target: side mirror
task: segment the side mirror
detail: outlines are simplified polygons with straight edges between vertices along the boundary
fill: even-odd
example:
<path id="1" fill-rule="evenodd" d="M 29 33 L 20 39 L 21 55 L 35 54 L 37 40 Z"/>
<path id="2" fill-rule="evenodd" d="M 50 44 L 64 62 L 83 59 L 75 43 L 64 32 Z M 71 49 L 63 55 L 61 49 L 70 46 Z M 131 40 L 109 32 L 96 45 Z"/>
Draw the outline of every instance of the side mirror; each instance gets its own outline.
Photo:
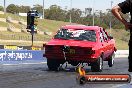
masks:
<path id="1" fill-rule="evenodd" d="M 113 39 L 113 36 L 109 36 L 109 39 Z"/>

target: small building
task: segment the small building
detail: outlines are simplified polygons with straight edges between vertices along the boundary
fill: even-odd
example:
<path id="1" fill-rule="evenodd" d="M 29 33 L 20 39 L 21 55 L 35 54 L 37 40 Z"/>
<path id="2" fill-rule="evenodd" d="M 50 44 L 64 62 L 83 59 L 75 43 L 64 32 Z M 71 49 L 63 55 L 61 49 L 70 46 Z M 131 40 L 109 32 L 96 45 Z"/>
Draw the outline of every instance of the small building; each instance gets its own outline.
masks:
<path id="1" fill-rule="evenodd" d="M 17 15 L 22 16 L 27 16 L 27 13 L 20 13 Z M 40 12 L 38 15 L 41 20 L 43 17 L 43 16 Z"/>
<path id="2" fill-rule="evenodd" d="M 27 13 L 20 13 L 17 15 L 22 16 L 27 16 Z"/>

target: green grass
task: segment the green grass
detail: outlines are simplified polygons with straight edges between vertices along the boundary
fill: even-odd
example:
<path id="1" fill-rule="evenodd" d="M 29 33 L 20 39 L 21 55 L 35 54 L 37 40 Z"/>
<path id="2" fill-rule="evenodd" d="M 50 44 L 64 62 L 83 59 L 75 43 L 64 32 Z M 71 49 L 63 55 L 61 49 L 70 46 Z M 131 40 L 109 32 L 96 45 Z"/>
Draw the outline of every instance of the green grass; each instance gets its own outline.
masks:
<path id="1" fill-rule="evenodd" d="M 1 41 L 0 45 L 11 45 L 24 46 L 31 46 L 32 44 L 32 42 L 30 41 L 22 41 L 24 42 L 20 41 L 21 42 L 17 41 L 8 41 L 7 43 L 7 39 L 6 41 Z M 42 47 L 45 42 L 41 41 L 41 42 L 34 41 L 33 44 L 34 46 L 38 46 Z"/>
<path id="2" fill-rule="evenodd" d="M 45 20 L 41 19 L 38 19 L 38 29 L 42 30 L 40 31 L 54 32 L 60 28 L 62 26 L 67 24 L 71 24 L 70 23 L 61 21 L 50 20 L 44 19 Z M 5 15 L 0 14 L 0 16 L 1 18 L 10 17 L 14 20 L 18 20 L 23 19 L 26 23 L 26 19 L 28 18 L 20 16 L 8 13 Z M 19 24 L 13 24 L 16 28 L 20 28 L 22 26 Z"/>
<path id="3" fill-rule="evenodd" d="M 22 28 L 20 24 L 13 23 L 9 23 L 11 24 L 16 28 L 21 29 Z"/>
<path id="4" fill-rule="evenodd" d="M 66 25 L 71 23 L 60 21 L 51 20 L 43 19 L 45 20 L 41 19 L 38 19 L 38 29 L 40 29 L 42 31 L 52 32 L 56 32 L 60 27 Z M 24 20 L 25 20 L 26 23 L 26 19 L 28 18 L 24 17 L 18 17 L 21 18 Z"/>
<path id="5" fill-rule="evenodd" d="M 60 27 L 71 23 L 59 21 L 51 20 L 44 19 L 46 20 L 44 20 L 40 19 L 38 23 L 39 24 L 38 27 L 43 28 L 44 28 L 43 31 L 46 30 L 46 31 L 50 31 L 54 32 L 58 30 Z"/>
<path id="6" fill-rule="evenodd" d="M 128 50 L 129 49 L 128 46 L 128 42 L 123 41 L 119 39 L 116 39 L 116 45 L 117 49 L 124 50 Z"/>
<path id="7" fill-rule="evenodd" d="M 4 18 L 9 17 L 14 18 L 12 19 L 17 20 L 21 17 L 20 16 L 8 13 L 4 14 L 0 14 L 0 18 Z"/>
<path id="8" fill-rule="evenodd" d="M 14 20 L 19 20 L 20 18 L 20 16 L 8 13 L 7 12 L 6 17 L 10 17 Z"/>
<path id="9" fill-rule="evenodd" d="M 23 33 L 7 32 L 0 32 L 0 39 L 1 39 L 5 40 L 3 39 L 8 40 L 22 40 L 31 41 L 31 34 Z M 35 34 L 34 37 L 34 41 L 46 41 L 50 40 L 51 37 L 46 35 L 41 35 Z"/>
<path id="10" fill-rule="evenodd" d="M 128 49 L 128 44 L 130 33 L 124 29 L 112 29 L 111 32 L 111 34 L 114 38 L 116 42 L 116 45 L 117 49 L 122 49 L 123 50 Z M 110 34 L 110 30 L 107 30 L 109 34 Z"/>
<path id="11" fill-rule="evenodd" d="M 6 15 L 4 14 L 0 14 L 0 18 L 6 18 Z"/>
<path id="12" fill-rule="evenodd" d="M 0 27 L 7 27 L 9 25 L 7 23 L 3 22 L 0 21 Z"/>

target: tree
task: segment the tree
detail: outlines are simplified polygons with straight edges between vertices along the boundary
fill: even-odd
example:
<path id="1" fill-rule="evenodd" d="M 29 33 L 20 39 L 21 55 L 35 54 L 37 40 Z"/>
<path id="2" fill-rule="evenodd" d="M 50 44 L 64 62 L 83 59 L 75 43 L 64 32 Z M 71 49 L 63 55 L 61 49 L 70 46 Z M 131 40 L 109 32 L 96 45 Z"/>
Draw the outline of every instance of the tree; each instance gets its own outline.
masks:
<path id="1" fill-rule="evenodd" d="M 32 9 L 35 10 L 39 11 L 38 12 L 42 14 L 43 12 L 43 6 L 42 6 L 38 4 L 37 4 L 35 5 L 34 6 Z"/>
<path id="2" fill-rule="evenodd" d="M 0 7 L 0 11 L 3 11 L 4 9 L 1 5 Z"/>
<path id="3" fill-rule="evenodd" d="M 62 9 L 60 8 L 62 7 L 55 5 L 51 5 L 53 6 L 49 6 L 51 7 L 45 11 L 45 17 L 48 19 L 55 20 L 64 21 L 66 16 L 64 15 L 66 15 L 66 11 Z"/>
<path id="4" fill-rule="evenodd" d="M 7 12 L 15 14 L 19 12 L 19 6 L 12 4 L 10 4 L 6 9 Z"/>
<path id="5" fill-rule="evenodd" d="M 25 6 L 21 5 L 23 6 L 19 6 L 19 12 L 24 13 L 26 13 L 31 9 L 30 6 Z"/>
<path id="6" fill-rule="evenodd" d="M 71 13 L 72 21 L 72 22 L 79 23 L 80 23 L 82 12 L 80 9 L 72 8 L 71 11 L 70 9 L 66 15 L 66 20 L 67 18 L 68 20 Z"/>

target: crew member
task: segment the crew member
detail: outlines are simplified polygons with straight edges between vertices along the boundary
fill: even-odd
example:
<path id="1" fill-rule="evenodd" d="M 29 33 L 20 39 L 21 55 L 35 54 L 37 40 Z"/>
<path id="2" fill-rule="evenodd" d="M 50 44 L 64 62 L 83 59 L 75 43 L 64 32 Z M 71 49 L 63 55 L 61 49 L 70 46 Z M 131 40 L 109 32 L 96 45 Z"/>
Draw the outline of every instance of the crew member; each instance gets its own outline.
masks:
<path id="1" fill-rule="evenodd" d="M 125 14 L 130 12 L 131 17 L 132 17 L 132 0 L 126 0 L 122 2 L 112 8 L 112 12 L 115 17 L 125 25 L 126 29 L 126 30 L 130 30 L 130 34 L 129 47 L 129 58 L 128 56 L 129 63 L 129 67 L 128 71 L 131 72 L 132 72 L 132 18 L 131 19 L 130 22 L 127 22 L 125 19 L 125 17 L 124 19 L 120 12 L 123 12 L 121 13 Z"/>

